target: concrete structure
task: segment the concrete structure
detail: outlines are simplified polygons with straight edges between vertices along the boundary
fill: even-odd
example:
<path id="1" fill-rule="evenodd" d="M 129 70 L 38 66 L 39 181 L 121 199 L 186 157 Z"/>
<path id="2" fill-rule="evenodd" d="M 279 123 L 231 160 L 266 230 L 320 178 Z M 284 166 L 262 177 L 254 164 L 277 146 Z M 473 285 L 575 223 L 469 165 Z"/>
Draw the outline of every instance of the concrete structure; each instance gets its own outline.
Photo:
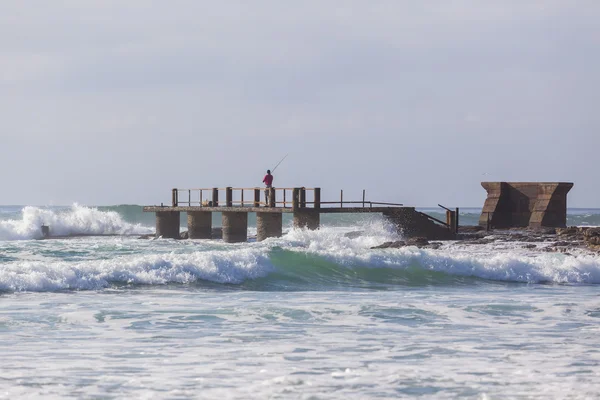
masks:
<path id="1" fill-rule="evenodd" d="M 381 203 L 366 201 L 363 193 L 362 201 L 345 201 L 341 192 L 339 201 L 321 202 L 321 188 L 272 188 L 266 192 L 269 201 L 261 202 L 261 195 L 265 191 L 260 188 L 238 188 L 226 187 L 222 189 L 215 188 L 201 189 L 172 189 L 172 206 L 152 206 L 144 207 L 144 212 L 155 212 L 157 220 L 157 235 L 166 238 L 179 238 L 179 220 L 181 211 L 188 213 L 188 237 L 194 239 L 211 237 L 211 217 L 213 212 L 222 212 L 222 238 L 226 243 L 242 242 L 247 241 L 248 213 L 257 213 L 257 241 L 282 235 L 282 213 L 292 213 L 295 227 L 314 230 L 320 228 L 320 214 L 331 213 L 380 213 L 390 219 L 406 237 L 420 236 L 429 239 L 450 239 L 455 237 L 457 217 L 449 218 L 450 223 L 437 220 L 410 207 L 404 207 L 400 204 L 388 203 Z M 220 204 L 219 191 L 225 191 L 225 201 Z M 187 193 L 186 200 L 180 201 L 179 192 Z M 198 193 L 197 200 L 192 200 L 192 192 Z M 244 197 L 244 191 L 251 191 L 250 196 Z M 312 199 L 307 198 L 307 192 L 312 192 Z M 203 197 L 203 193 L 209 194 L 209 200 Z"/>
<path id="2" fill-rule="evenodd" d="M 311 230 L 315 230 L 319 228 L 320 224 L 320 210 L 314 209 L 300 209 L 293 212 L 293 219 L 294 227 L 299 228 L 306 228 Z"/>
<path id="3" fill-rule="evenodd" d="M 488 193 L 479 221 L 479 225 L 489 228 L 499 228 L 524 227 L 534 228 L 549 227 L 566 227 L 567 194 L 573 186 L 573 183 L 561 182 L 482 182 L 481 184 Z"/>
<path id="4" fill-rule="evenodd" d="M 257 241 L 262 241 L 268 238 L 273 237 L 282 237 L 282 213 L 262 212 L 256 212 L 257 236 Z"/>
<path id="5" fill-rule="evenodd" d="M 387 217 L 397 228 L 402 235 L 407 238 L 414 237 L 423 237 L 432 240 L 450 240 L 455 238 L 455 232 L 448 227 L 435 222 L 432 218 L 418 211 L 411 207 L 393 208 L 391 207 L 387 210 L 383 211 L 383 215 Z"/>
<path id="6" fill-rule="evenodd" d="M 166 211 L 156 212 L 156 236 L 159 237 L 168 238 L 179 239 L 180 235 L 180 212 L 173 210 L 164 210 Z"/>
<path id="7" fill-rule="evenodd" d="M 244 212 L 229 211 L 227 212 L 222 212 L 222 218 L 223 240 L 228 243 L 247 242 L 247 227 L 248 213 Z"/>
<path id="8" fill-rule="evenodd" d="M 212 213 L 204 211 L 191 211 L 187 213 L 188 233 L 188 237 L 191 239 L 211 239 L 212 235 Z"/>

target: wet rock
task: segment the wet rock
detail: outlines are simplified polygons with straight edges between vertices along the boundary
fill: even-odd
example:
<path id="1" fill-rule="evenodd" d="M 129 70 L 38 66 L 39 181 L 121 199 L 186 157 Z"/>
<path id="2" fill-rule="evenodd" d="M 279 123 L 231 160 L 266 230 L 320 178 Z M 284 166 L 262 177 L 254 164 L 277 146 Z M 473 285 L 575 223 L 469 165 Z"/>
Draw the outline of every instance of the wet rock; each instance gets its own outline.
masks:
<path id="1" fill-rule="evenodd" d="M 371 247 L 371 249 L 375 249 L 394 248 L 400 248 L 406 246 L 406 242 L 402 241 L 396 241 L 392 242 L 386 242 L 382 244 L 377 246 Z"/>
<path id="2" fill-rule="evenodd" d="M 139 239 L 153 239 L 157 236 L 156 235 L 155 233 L 150 233 L 152 234 L 147 234 L 141 235 L 137 238 Z"/>
<path id="3" fill-rule="evenodd" d="M 460 244 L 475 245 L 487 244 L 492 243 L 496 241 L 495 239 L 487 238 L 479 238 L 481 239 L 467 240 L 464 241 L 458 243 Z"/>
<path id="4" fill-rule="evenodd" d="M 180 239 L 188 239 L 189 237 L 188 231 L 185 231 L 180 233 Z"/>
<path id="5" fill-rule="evenodd" d="M 534 249 L 538 247 L 534 244 L 528 244 L 521 246 L 526 249 Z"/>
<path id="6" fill-rule="evenodd" d="M 407 241 L 402 241 L 386 242 L 378 246 L 372 247 L 370 249 L 394 248 L 399 248 L 409 246 L 415 246 L 420 248 L 424 248 L 426 246 L 431 245 L 427 239 L 422 237 L 411 238 L 406 240 Z M 438 242 L 434 242 L 436 243 L 442 244 Z M 432 249 L 435 245 L 431 247 Z"/>
<path id="7" fill-rule="evenodd" d="M 429 242 L 426 238 L 422 237 L 413 237 L 415 238 L 410 238 L 406 241 L 406 245 L 409 246 L 415 246 L 420 247 L 425 246 L 429 244 Z"/>
<path id="8" fill-rule="evenodd" d="M 365 231 L 354 231 L 344 234 L 344 237 L 351 239 L 354 239 L 363 236 L 364 232 Z"/>

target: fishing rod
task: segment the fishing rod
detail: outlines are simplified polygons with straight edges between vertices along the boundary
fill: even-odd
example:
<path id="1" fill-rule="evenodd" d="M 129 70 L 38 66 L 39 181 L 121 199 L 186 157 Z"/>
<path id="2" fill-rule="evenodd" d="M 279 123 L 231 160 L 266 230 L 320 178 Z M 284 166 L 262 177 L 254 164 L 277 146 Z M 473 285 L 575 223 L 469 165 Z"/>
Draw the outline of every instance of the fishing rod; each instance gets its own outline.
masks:
<path id="1" fill-rule="evenodd" d="M 289 153 L 287 154 L 277 163 L 275 167 L 271 169 L 271 172 L 274 172 L 279 165 L 286 159 L 289 154 Z"/>

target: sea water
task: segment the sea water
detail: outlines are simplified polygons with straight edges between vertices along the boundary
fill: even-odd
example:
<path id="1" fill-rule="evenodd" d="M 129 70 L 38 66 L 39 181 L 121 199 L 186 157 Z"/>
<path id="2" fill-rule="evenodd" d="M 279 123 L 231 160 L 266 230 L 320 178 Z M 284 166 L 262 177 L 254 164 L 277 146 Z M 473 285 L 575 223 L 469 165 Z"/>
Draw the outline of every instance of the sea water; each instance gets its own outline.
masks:
<path id="1" fill-rule="evenodd" d="M 319 231 L 295 230 L 285 218 L 284 237 L 238 244 L 212 240 L 141 239 L 137 236 L 153 232 L 154 214 L 142 214 L 140 206 L 74 207 L 0 207 L 0 398 L 181 398 L 234 399 L 257 398 L 306 399 L 424 398 L 521 399 L 530 398 L 587 399 L 600 397 L 600 255 L 578 250 L 568 254 L 543 251 L 543 243 L 533 250 L 518 242 L 469 245 L 446 243 L 439 249 L 370 249 L 384 242 L 402 239 L 386 221 L 375 215 L 323 216 Z M 600 225 L 600 210 L 569 210 L 568 225 Z M 55 235 L 113 235 L 41 240 L 41 224 L 47 224 Z M 479 210 L 464 210 L 460 223 L 476 224 Z M 256 234 L 252 222 L 248 234 Z"/>

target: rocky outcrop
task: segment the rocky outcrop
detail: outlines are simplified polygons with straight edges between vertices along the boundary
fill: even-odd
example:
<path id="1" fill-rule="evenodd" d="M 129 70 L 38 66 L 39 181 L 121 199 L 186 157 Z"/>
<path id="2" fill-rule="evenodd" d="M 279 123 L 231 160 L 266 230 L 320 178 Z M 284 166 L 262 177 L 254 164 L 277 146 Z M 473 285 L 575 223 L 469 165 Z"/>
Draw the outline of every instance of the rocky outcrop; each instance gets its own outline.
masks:
<path id="1" fill-rule="evenodd" d="M 378 246 L 373 247 L 370 249 L 379 249 L 396 248 L 400 248 L 410 246 L 415 246 L 421 248 L 438 249 L 443 244 L 439 242 L 429 242 L 426 238 L 422 237 L 411 238 L 404 241 L 386 242 Z"/>

